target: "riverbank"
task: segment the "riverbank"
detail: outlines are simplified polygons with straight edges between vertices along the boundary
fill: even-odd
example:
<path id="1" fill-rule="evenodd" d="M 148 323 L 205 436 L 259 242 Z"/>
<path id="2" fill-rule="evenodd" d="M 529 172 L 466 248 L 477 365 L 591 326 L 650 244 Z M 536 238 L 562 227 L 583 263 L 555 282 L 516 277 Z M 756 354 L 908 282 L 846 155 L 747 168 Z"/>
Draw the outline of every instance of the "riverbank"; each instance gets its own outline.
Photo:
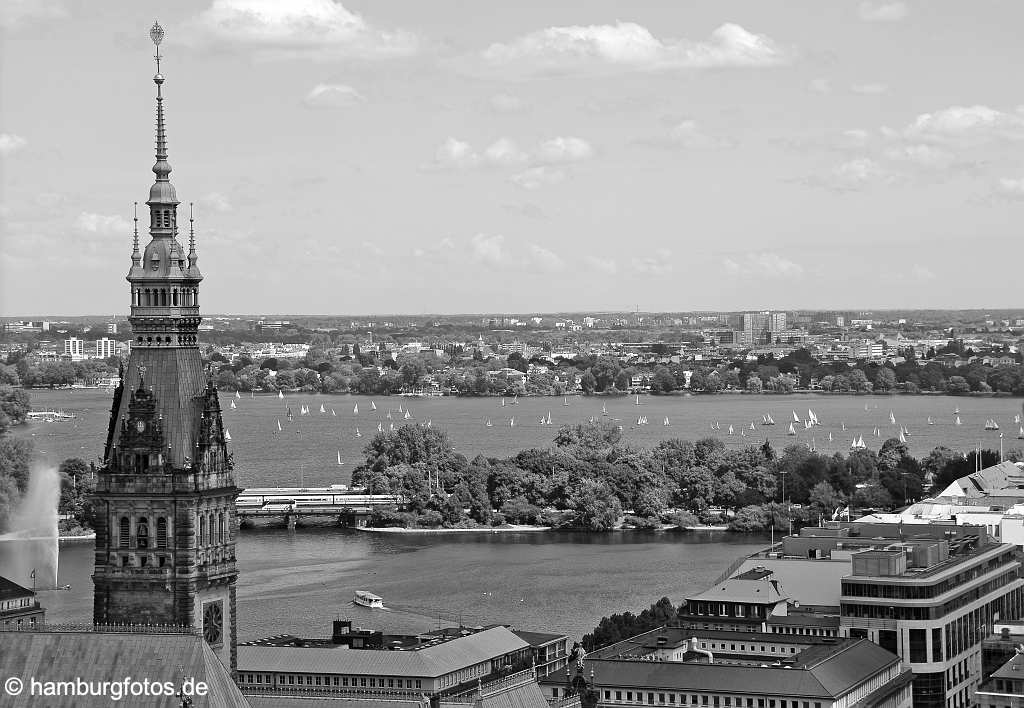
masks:
<path id="1" fill-rule="evenodd" d="M 394 527 L 358 527 L 358 530 L 372 533 L 423 534 L 468 533 L 530 532 L 551 531 L 553 527 L 547 526 L 517 525 L 506 525 L 498 527 L 481 526 L 476 528 L 416 528 Z"/>

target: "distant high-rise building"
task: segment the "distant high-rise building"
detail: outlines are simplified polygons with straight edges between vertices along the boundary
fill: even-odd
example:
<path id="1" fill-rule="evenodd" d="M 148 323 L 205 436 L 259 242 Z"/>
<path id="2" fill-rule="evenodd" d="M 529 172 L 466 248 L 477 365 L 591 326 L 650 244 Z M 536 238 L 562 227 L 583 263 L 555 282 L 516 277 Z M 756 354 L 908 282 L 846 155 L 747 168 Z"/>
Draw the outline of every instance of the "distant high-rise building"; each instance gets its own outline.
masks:
<path id="1" fill-rule="evenodd" d="M 84 340 L 72 336 L 71 338 L 64 340 L 64 355 L 69 357 L 74 361 L 78 361 L 85 358 L 84 348 L 85 344 Z"/>
<path id="2" fill-rule="evenodd" d="M 106 324 L 106 332 L 109 334 L 117 334 L 118 330 L 118 326 L 116 322 L 111 322 Z"/>
<path id="3" fill-rule="evenodd" d="M 784 312 L 771 312 L 768 316 L 768 331 L 774 333 L 781 332 L 787 329 L 787 314 Z"/>
<path id="4" fill-rule="evenodd" d="M 107 358 L 117 355 L 118 345 L 116 340 L 104 337 L 95 342 L 95 358 Z"/>

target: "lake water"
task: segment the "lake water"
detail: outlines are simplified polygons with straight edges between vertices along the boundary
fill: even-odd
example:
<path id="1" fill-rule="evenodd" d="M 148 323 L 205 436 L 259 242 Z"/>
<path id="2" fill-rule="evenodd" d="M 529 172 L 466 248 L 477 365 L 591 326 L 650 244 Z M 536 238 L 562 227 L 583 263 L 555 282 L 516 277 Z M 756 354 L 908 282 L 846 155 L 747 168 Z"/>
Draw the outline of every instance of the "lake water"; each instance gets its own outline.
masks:
<path id="1" fill-rule="evenodd" d="M 766 546 L 769 539 L 716 533 L 628 532 L 597 534 L 566 532 L 433 534 L 377 534 L 337 528 L 304 528 L 291 532 L 281 529 L 242 530 L 237 544 L 239 641 L 286 632 L 307 636 L 329 636 L 332 619 L 350 618 L 360 626 L 413 633 L 437 627 L 439 612 L 445 627 L 461 619 L 467 625 L 505 622 L 524 629 L 563 632 L 577 638 L 592 630 L 602 616 L 627 610 L 638 612 L 665 595 L 677 603 L 689 592 L 705 589 L 735 559 Z M 60 551 L 59 583 L 72 585 L 70 591 L 41 591 L 40 596 L 50 622 L 91 622 L 93 543 L 66 544 Z M 361 589 L 380 594 L 391 611 L 368 610 L 350 603 L 354 592 Z M 0 543 L 0 574 L 15 549 L 14 543 Z"/>
<path id="2" fill-rule="evenodd" d="M 957 450 L 971 450 L 977 445 L 998 450 L 1000 432 L 1005 433 L 1005 448 L 1022 447 L 1013 419 L 1021 410 L 1021 399 L 936 396 L 789 396 L 733 395 L 673 397 L 641 396 L 637 407 L 634 397 L 569 397 L 565 406 L 562 398 L 520 398 L 515 406 L 496 398 L 409 398 L 286 394 L 284 401 L 275 395 L 234 398 L 221 394 L 225 424 L 231 435 L 239 487 L 317 485 L 347 482 L 377 426 L 432 421 L 432 426 L 446 431 L 459 451 L 471 458 L 479 453 L 500 458 L 527 448 L 549 446 L 559 425 L 602 418 L 602 405 L 607 406 L 608 418 L 622 425 L 625 441 L 647 447 L 667 438 L 697 439 L 715 435 L 734 448 L 770 439 L 777 449 L 795 442 L 812 442 L 820 452 L 847 452 L 855 434 L 876 450 L 886 438 L 898 436 L 900 424 L 911 430 L 908 441 L 912 454 L 924 456 L 939 443 Z M 14 434 L 33 439 L 39 459 L 58 463 L 71 455 L 94 461 L 103 451 L 112 395 L 98 390 L 32 390 L 33 409 L 61 408 L 78 416 L 73 422 L 18 425 Z M 811 408 L 823 424 L 808 431 L 796 424 L 796 437 L 786 435 L 794 411 L 803 419 Z M 993 417 L 1002 431 L 985 431 L 984 422 Z M 771 414 L 776 426 L 759 425 L 763 414 Z M 411 409 L 412 418 L 405 422 L 398 406 Z M 961 425 L 954 424 L 954 410 L 959 407 Z M 552 426 L 538 423 L 551 412 Z M 299 415 L 301 405 L 309 406 L 311 415 Z M 647 417 L 649 425 L 635 425 L 639 416 Z M 286 418 L 286 406 L 295 413 L 292 422 Z M 890 409 L 898 424 L 889 423 Z M 881 437 L 871 436 L 877 425 Z M 338 452 L 344 464 L 337 465 Z"/>
<path id="3" fill-rule="evenodd" d="M 703 535 L 672 532 L 620 532 L 592 535 L 571 532 L 432 535 L 375 534 L 340 528 L 256 529 L 241 531 L 237 546 L 239 640 L 286 632 L 312 636 L 327 636 L 334 618 L 351 618 L 361 625 L 396 631 L 420 631 L 460 617 L 466 624 L 502 622 L 540 631 L 559 630 L 576 638 L 591 630 L 602 616 L 615 612 L 641 610 L 664 595 L 677 602 L 690 592 L 705 588 L 734 560 L 768 544 L 766 539 L 716 533 Z M 889 410 L 911 431 L 910 446 L 915 455 L 924 455 L 939 443 L 963 450 L 978 444 L 998 449 L 998 433 L 983 431 L 984 420 L 994 417 L 1015 446 L 1013 416 L 1020 408 L 1020 399 L 892 396 L 713 396 L 671 397 L 611 398 L 526 398 L 502 407 L 498 398 L 375 399 L 375 412 L 368 397 L 303 395 L 242 397 L 231 410 L 231 397 L 223 393 L 224 417 L 232 436 L 238 484 L 244 486 L 345 483 L 377 425 L 402 424 L 398 406 L 411 408 L 412 419 L 447 431 L 457 448 L 466 455 L 506 456 L 525 448 L 548 446 L 559 425 L 601 418 L 602 404 L 622 426 L 626 441 L 647 447 L 672 436 L 694 440 L 712 434 L 711 424 L 717 420 L 723 429 L 714 433 L 732 447 L 770 438 L 778 448 L 795 440 L 784 433 L 794 410 L 803 418 L 811 407 L 824 425 L 812 431 L 820 451 L 846 451 L 854 434 L 874 444 L 899 431 L 888 422 Z M 110 393 L 94 390 L 32 391 L 33 409 L 59 408 L 77 414 L 73 422 L 20 425 L 13 434 L 34 440 L 37 461 L 56 463 L 72 455 L 94 461 L 102 451 L 111 401 Z M 92 609 L 92 543 L 66 545 L 60 552 L 59 582 L 71 584 L 71 590 L 41 592 L 51 622 L 90 622 Z M 372 611 L 350 604 L 355 589 L 381 594 L 392 611 Z M 768 412 L 779 424 L 739 435 L 740 429 Z M 0 543 L 0 575 L 15 548 L 12 543 Z M 962 426 L 953 425 L 953 410 L 959 405 Z M 550 410 L 554 426 L 538 424 Z M 811 435 L 799 428 L 798 441 L 810 441 Z M 883 438 L 871 438 L 874 425 L 882 428 Z M 307 417 L 297 414 L 304 403 L 313 413 Z M 285 417 L 286 404 L 296 413 L 293 422 Z M 634 424 L 642 414 L 651 425 Z M 345 465 L 335 464 L 339 450 Z"/>

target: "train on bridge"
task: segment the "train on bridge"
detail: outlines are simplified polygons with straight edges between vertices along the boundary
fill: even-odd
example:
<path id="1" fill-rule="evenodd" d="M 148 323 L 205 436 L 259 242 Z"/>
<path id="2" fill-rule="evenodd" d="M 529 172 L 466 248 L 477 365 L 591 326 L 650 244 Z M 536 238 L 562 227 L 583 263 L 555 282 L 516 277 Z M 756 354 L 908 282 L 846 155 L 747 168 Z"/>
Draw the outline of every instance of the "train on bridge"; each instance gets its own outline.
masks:
<path id="1" fill-rule="evenodd" d="M 285 513 L 291 511 L 299 512 L 306 510 L 334 508 L 338 509 L 386 506 L 401 506 L 405 503 L 402 495 L 380 494 L 367 494 L 365 488 L 359 487 L 350 488 L 345 485 L 334 485 L 323 488 L 251 488 L 242 490 L 237 498 L 236 507 L 240 512 L 249 512 L 256 511 Z"/>

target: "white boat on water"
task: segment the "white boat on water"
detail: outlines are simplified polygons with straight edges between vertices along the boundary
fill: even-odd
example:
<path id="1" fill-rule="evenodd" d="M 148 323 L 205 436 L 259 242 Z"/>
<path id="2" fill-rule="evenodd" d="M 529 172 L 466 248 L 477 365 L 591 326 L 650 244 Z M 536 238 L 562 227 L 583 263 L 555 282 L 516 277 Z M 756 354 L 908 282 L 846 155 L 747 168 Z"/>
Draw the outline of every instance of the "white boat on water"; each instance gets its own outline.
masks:
<path id="1" fill-rule="evenodd" d="M 231 438 L 229 430 L 225 428 L 225 430 L 224 437 L 225 441 L 231 441 L 232 438 Z"/>
<path id="2" fill-rule="evenodd" d="M 356 427 L 355 432 L 355 437 L 360 438 L 358 437 L 362 437 L 362 435 L 358 428 L 359 427 Z"/>
<path id="3" fill-rule="evenodd" d="M 233 399 L 230 403 L 230 408 L 232 409 L 236 409 L 237 407 Z"/>
<path id="4" fill-rule="evenodd" d="M 321 404 L 319 411 L 321 414 L 326 413 L 326 411 L 324 405 L 325 404 Z"/>
<path id="5" fill-rule="evenodd" d="M 994 419 L 987 419 L 984 428 L 986 430 L 999 430 L 999 426 Z"/>
<path id="6" fill-rule="evenodd" d="M 278 394 L 278 398 L 281 399 L 285 398 L 284 397 L 283 392 L 279 390 Z"/>
<path id="7" fill-rule="evenodd" d="M 933 419 L 930 415 L 927 419 L 927 424 L 930 425 L 934 425 Z"/>
<path id="8" fill-rule="evenodd" d="M 635 405 L 640 405 L 639 395 L 636 395 Z"/>
<path id="9" fill-rule="evenodd" d="M 602 416 L 607 416 L 608 414 L 606 406 L 606 404 L 603 404 L 602 411 Z"/>
<path id="10" fill-rule="evenodd" d="M 403 419 L 410 419 L 413 417 L 412 416 L 409 410 L 407 409 L 404 414 Z"/>
<path id="11" fill-rule="evenodd" d="M 788 432 L 787 430 L 787 435 L 791 436 L 795 436 L 798 434 L 797 433 L 792 422 L 789 425 Z"/>
<path id="12" fill-rule="evenodd" d="M 355 592 L 353 599 L 353 602 L 358 605 L 373 609 L 384 609 L 383 598 L 367 591 L 360 590 Z"/>
<path id="13" fill-rule="evenodd" d="M 490 419 L 487 419 L 485 423 L 485 427 L 492 427 L 492 423 Z"/>
<path id="14" fill-rule="evenodd" d="M 671 424 L 668 417 L 667 416 L 664 418 L 663 425 L 666 426 L 670 426 Z"/>
<path id="15" fill-rule="evenodd" d="M 377 409 L 374 402 L 371 399 L 370 404 L 371 410 L 375 411 Z"/>
<path id="16" fill-rule="evenodd" d="M 563 406 L 569 406 L 569 403 L 566 396 L 563 402 Z"/>
<path id="17" fill-rule="evenodd" d="M 792 413 L 793 418 L 793 422 L 801 422 L 795 410 L 793 410 Z"/>
<path id="18" fill-rule="evenodd" d="M 331 415 L 336 417 L 336 414 L 335 409 L 331 408 Z"/>
<path id="19" fill-rule="evenodd" d="M 889 415 L 889 419 L 891 424 L 895 424 L 896 420 L 894 414 L 892 410 L 890 410 Z"/>
<path id="20" fill-rule="evenodd" d="M 960 415 L 957 415 L 954 422 L 955 425 L 961 425 L 961 420 L 959 416 Z"/>
<path id="21" fill-rule="evenodd" d="M 235 398 L 239 399 L 241 398 L 240 393 L 236 390 L 235 394 Z"/>
<path id="22" fill-rule="evenodd" d="M 341 459 L 340 453 L 340 449 L 337 453 L 337 465 L 342 465 L 343 463 Z"/>
<path id="23" fill-rule="evenodd" d="M 728 435 L 730 435 L 730 436 L 734 434 L 734 429 L 733 425 L 730 425 L 728 429 Z"/>
<path id="24" fill-rule="evenodd" d="M 358 405 L 357 402 L 354 406 L 353 410 L 353 414 L 356 415 L 358 415 L 359 410 L 358 409 Z"/>
<path id="25" fill-rule="evenodd" d="M 1021 425 L 1019 431 L 1017 438 L 1017 439 L 1021 439 L 1024 440 L 1024 425 Z"/>
<path id="26" fill-rule="evenodd" d="M 501 406 L 504 407 L 506 405 L 505 400 L 503 397 L 501 400 Z"/>
<path id="27" fill-rule="evenodd" d="M 841 425 L 841 430 L 845 432 L 846 431 L 846 427 L 845 422 L 842 422 Z"/>
<path id="28" fill-rule="evenodd" d="M 515 423 L 515 418 L 513 417 L 511 417 L 509 422 L 509 426 L 512 427 L 514 427 Z"/>
<path id="29" fill-rule="evenodd" d="M 277 421 L 277 428 L 278 432 L 280 432 L 282 431 L 282 427 L 279 418 Z"/>

